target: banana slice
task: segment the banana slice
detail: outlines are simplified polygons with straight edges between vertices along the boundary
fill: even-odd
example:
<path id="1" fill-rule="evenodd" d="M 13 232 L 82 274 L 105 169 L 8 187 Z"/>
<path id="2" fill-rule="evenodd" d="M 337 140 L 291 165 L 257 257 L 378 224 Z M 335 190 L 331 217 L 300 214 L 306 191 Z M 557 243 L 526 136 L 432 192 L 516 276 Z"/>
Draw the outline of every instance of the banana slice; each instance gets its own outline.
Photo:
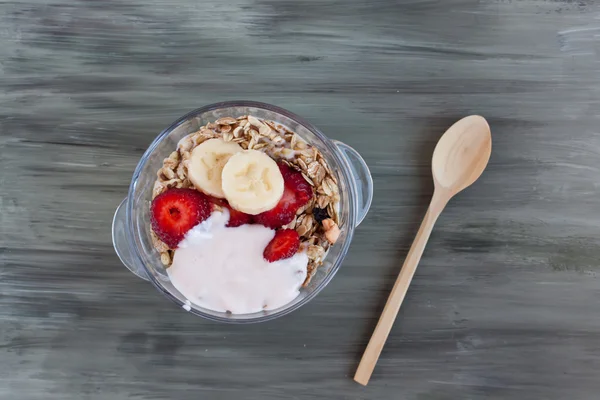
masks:
<path id="1" fill-rule="evenodd" d="M 224 198 L 225 195 L 222 189 L 222 172 L 223 168 L 231 156 L 243 150 L 237 143 L 227 142 L 221 139 L 210 139 L 202 143 L 192 150 L 188 167 L 188 176 L 190 180 L 197 189 L 215 197 Z"/>
<path id="2" fill-rule="evenodd" d="M 276 162 L 264 153 L 256 150 L 245 150 L 232 156 L 223 169 L 222 176 L 222 187 L 226 198 L 232 207 L 247 214 L 255 215 L 274 208 L 282 197 L 284 189 L 284 182 L 283 177 Z"/>

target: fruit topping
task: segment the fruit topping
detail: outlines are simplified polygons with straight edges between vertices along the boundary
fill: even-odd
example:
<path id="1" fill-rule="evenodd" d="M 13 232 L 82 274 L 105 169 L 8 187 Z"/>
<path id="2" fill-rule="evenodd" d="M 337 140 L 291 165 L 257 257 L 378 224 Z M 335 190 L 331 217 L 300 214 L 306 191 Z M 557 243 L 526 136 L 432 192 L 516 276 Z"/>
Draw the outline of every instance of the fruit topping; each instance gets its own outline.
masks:
<path id="1" fill-rule="evenodd" d="M 278 163 L 281 172 L 284 178 L 284 184 L 289 187 L 294 191 L 296 198 L 296 204 L 298 208 L 303 206 L 310 201 L 313 195 L 313 191 L 312 187 L 303 177 L 301 173 L 293 169 L 287 165 L 283 163 Z"/>
<path id="2" fill-rule="evenodd" d="M 311 185 L 303 178 L 301 173 L 294 170 L 280 162 L 279 167 L 284 180 L 284 191 L 282 197 L 274 208 L 259 214 L 255 216 L 255 221 L 265 226 L 272 228 L 278 228 L 291 222 L 296 214 L 296 211 L 310 201 L 313 195 L 313 190 Z"/>
<path id="3" fill-rule="evenodd" d="M 228 208 L 230 213 L 230 217 L 229 221 L 226 226 L 229 227 L 239 227 L 239 226 L 252 223 L 252 215 L 247 214 L 229 207 Z"/>
<path id="4" fill-rule="evenodd" d="M 229 212 L 230 216 L 229 220 L 226 226 L 229 227 L 236 227 L 247 224 L 251 224 L 253 221 L 252 215 L 246 214 L 231 207 L 226 200 L 213 197 L 209 197 L 209 200 L 214 204 L 222 208 L 227 208 Z"/>
<path id="5" fill-rule="evenodd" d="M 222 172 L 224 167 L 231 157 L 233 155 L 244 150 L 237 143 L 227 142 L 221 139 L 210 139 L 205 141 L 193 149 L 188 166 L 188 175 L 190 180 L 198 190 L 215 197 L 221 198 L 225 197 L 222 187 Z"/>
<path id="6" fill-rule="evenodd" d="M 195 226 L 205 220 L 210 216 L 212 207 L 207 197 L 203 194 L 193 189 L 172 188 L 157 196 L 151 203 L 151 222 L 153 230 L 159 239 L 171 248 L 176 248 L 187 232 Z"/>
<path id="7" fill-rule="evenodd" d="M 300 238 L 297 232 L 292 229 L 283 229 L 275 232 L 275 235 L 266 247 L 263 253 L 264 258 L 268 261 L 271 262 L 292 257 L 298 251 L 300 244 Z"/>
<path id="8" fill-rule="evenodd" d="M 270 228 L 275 229 L 287 224 L 293 220 L 297 209 L 296 205 L 296 200 L 294 191 L 286 186 L 282 197 L 278 204 L 272 209 L 254 216 L 254 220 L 258 223 Z"/>
<path id="9" fill-rule="evenodd" d="M 226 198 L 231 206 L 238 210 L 248 214 L 255 215 L 271 209 L 277 205 L 281 198 L 284 191 L 284 179 L 276 162 L 266 154 L 257 150 L 245 150 L 232 156 L 222 170 L 222 187 Z"/>

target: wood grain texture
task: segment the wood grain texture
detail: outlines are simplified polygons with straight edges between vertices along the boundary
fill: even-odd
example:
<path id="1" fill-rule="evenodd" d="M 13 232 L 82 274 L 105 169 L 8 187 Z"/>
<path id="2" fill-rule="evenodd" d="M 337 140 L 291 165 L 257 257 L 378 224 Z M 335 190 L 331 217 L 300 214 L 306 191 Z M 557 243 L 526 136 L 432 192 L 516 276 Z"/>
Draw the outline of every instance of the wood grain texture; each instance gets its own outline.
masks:
<path id="1" fill-rule="evenodd" d="M 600 136 L 600 8 L 594 1 L 489 0 L 339 1 L 214 0 L 98 1 L 34 0 L 0 2 L 0 400 L 231 399 L 388 399 L 431 400 L 472 399 L 597 399 L 600 388 L 599 174 Z M 326 133 L 355 147 L 370 165 L 376 187 L 372 210 L 356 233 L 350 253 L 336 278 L 314 301 L 288 316 L 266 324 L 239 327 L 210 323 L 176 308 L 145 282 L 133 277 L 120 263 L 111 246 L 110 227 L 113 210 L 124 197 L 135 163 L 158 132 L 186 111 L 215 101 L 243 98 L 274 103 L 306 117 Z M 437 224 L 369 386 L 363 389 L 351 378 L 432 195 L 430 157 L 437 139 L 451 123 L 468 114 L 483 114 L 491 124 L 494 144 L 490 165 L 479 182 L 450 202 Z"/>

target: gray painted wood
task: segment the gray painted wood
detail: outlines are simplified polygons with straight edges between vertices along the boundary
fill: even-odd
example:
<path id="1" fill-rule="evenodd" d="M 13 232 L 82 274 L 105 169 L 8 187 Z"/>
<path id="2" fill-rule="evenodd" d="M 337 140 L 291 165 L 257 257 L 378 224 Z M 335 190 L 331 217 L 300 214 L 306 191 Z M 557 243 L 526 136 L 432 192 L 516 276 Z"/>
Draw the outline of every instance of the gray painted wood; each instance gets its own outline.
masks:
<path id="1" fill-rule="evenodd" d="M 239 0 L 229 1 L 85 1 L 45 0 L 0 3 L 0 396 L 2 400 L 194 399 L 393 399 L 436 400 L 465 399 L 596 399 L 600 390 L 599 170 L 600 156 L 600 10 L 594 1 L 311 1 Z M 120 263 L 111 246 L 110 227 L 113 210 L 125 195 L 132 170 L 144 149 L 161 129 L 190 109 L 223 99 L 255 99 L 279 105 L 306 117 L 333 138 L 343 140 L 360 151 L 372 169 L 376 189 L 371 213 L 357 232 L 349 256 L 333 282 L 313 302 L 281 320 L 250 326 L 212 324 L 176 308 L 145 282 L 135 278 Z M 455 120 L 470 113 L 484 114 L 492 125 L 494 143 L 491 163 L 481 181 L 453 201 L 439 220 L 369 387 L 362 388 L 350 380 L 432 193 L 429 159 L 438 136 Z"/>

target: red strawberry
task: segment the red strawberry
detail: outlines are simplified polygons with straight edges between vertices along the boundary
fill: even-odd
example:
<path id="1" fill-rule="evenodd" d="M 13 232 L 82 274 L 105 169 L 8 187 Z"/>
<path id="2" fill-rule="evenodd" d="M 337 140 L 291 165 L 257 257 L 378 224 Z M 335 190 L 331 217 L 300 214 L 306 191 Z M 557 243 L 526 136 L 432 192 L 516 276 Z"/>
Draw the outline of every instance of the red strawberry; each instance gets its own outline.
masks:
<path id="1" fill-rule="evenodd" d="M 312 187 L 303 177 L 301 173 L 293 171 L 293 174 L 289 175 L 286 185 L 291 187 L 294 189 L 296 197 L 296 206 L 299 208 L 305 205 L 312 199 L 313 195 L 313 191 Z"/>
<path id="2" fill-rule="evenodd" d="M 254 220 L 258 223 L 270 228 L 275 229 L 287 224 L 293 220 L 297 210 L 295 192 L 285 184 L 284 188 L 284 192 L 278 204 L 272 209 L 254 216 Z"/>
<path id="3" fill-rule="evenodd" d="M 291 222 L 296 214 L 296 211 L 307 203 L 313 197 L 313 190 L 311 185 L 303 178 L 301 173 L 294 170 L 280 162 L 279 167 L 284 179 L 284 192 L 280 201 L 273 209 L 266 211 L 255 216 L 255 221 L 265 226 L 272 228 L 278 228 Z"/>
<path id="4" fill-rule="evenodd" d="M 278 164 L 280 171 L 285 181 L 292 173 L 296 172 L 288 165 L 282 162 L 278 162 L 277 164 Z"/>
<path id="5" fill-rule="evenodd" d="M 292 229 L 284 229 L 276 231 L 275 235 L 266 247 L 263 253 L 264 258 L 268 261 L 271 262 L 292 257 L 298 251 L 300 244 L 300 239 L 298 233 Z"/>
<path id="6" fill-rule="evenodd" d="M 208 200 L 215 205 L 217 205 L 221 207 L 227 207 L 228 205 L 227 201 L 224 199 L 222 199 L 207 195 Z"/>
<path id="7" fill-rule="evenodd" d="M 209 195 L 209 200 L 213 203 L 223 208 L 227 208 L 230 214 L 230 218 L 226 226 L 229 227 L 237 227 L 246 224 L 252 224 L 252 216 L 250 215 L 234 209 L 230 206 L 226 200 L 213 197 Z"/>
<path id="8" fill-rule="evenodd" d="M 230 218 L 226 226 L 229 227 L 239 227 L 239 226 L 252 223 L 252 216 L 250 215 L 234 209 L 230 206 L 226 208 L 228 208 L 230 213 Z"/>
<path id="9" fill-rule="evenodd" d="M 298 209 L 310 201 L 313 195 L 313 191 L 312 187 L 303 177 L 301 173 L 282 163 L 278 163 L 281 172 L 284 178 L 284 183 L 286 187 L 291 189 L 294 191 L 296 199 L 296 205 Z"/>
<path id="10" fill-rule="evenodd" d="M 187 232 L 195 226 L 209 217 L 211 213 L 211 206 L 206 196 L 198 191 L 193 189 L 172 188 L 155 197 L 151 204 L 151 219 L 152 227 L 157 236 L 161 240 L 171 248 L 176 248 Z"/>

